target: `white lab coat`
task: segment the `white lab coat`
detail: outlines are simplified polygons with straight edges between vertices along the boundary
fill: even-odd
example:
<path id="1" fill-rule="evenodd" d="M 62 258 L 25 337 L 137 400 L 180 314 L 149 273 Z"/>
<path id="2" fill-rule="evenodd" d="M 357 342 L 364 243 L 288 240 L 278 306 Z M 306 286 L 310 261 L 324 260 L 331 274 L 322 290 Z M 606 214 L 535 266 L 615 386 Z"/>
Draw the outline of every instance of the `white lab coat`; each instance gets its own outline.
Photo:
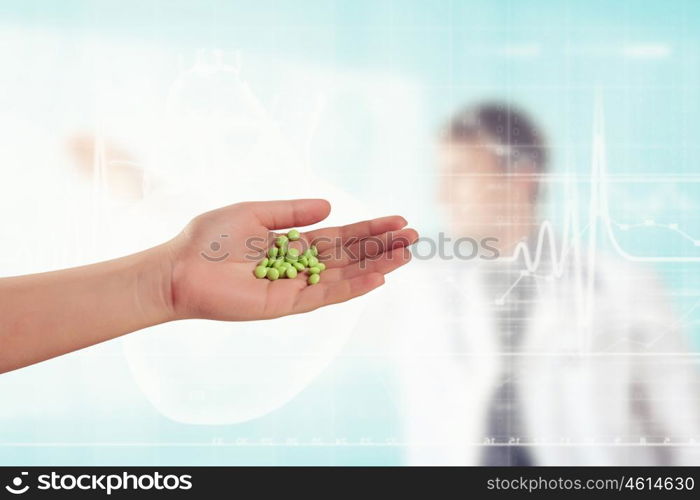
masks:
<path id="1" fill-rule="evenodd" d="M 502 355 L 496 339 L 493 298 L 489 297 L 478 266 L 452 261 L 413 261 L 410 272 L 402 272 L 390 283 L 392 304 L 388 306 L 387 327 L 395 333 L 395 357 L 400 388 L 401 434 L 408 464 L 478 464 L 485 439 L 487 413 L 493 393 L 501 382 L 502 363 L 519 361 L 515 374 L 523 422 L 523 442 L 537 441 L 531 452 L 537 465 L 609 465 L 700 464 L 700 385 L 698 357 L 682 355 L 690 350 L 681 331 L 682 320 L 671 312 L 660 288 L 651 275 L 625 263 L 597 258 L 592 322 L 586 327 L 580 291 L 585 288 L 570 274 L 553 280 L 537 279 L 537 297 L 518 356 Z M 666 440 L 675 444 L 660 446 Z"/>

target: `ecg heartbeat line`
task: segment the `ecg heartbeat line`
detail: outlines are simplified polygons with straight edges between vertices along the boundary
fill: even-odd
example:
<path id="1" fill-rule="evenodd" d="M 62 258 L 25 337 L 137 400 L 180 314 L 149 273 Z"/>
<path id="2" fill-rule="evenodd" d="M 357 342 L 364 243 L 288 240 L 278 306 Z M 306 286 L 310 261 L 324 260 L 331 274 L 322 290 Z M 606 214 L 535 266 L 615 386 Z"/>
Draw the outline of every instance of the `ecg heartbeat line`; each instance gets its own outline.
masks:
<path id="1" fill-rule="evenodd" d="M 494 303 L 499 306 L 504 305 L 508 297 L 525 276 L 550 281 L 560 278 L 568 270 L 574 277 L 578 321 L 583 330 L 582 347 L 587 346 L 595 310 L 596 293 L 595 286 L 597 250 L 599 242 L 606 238 L 610 243 L 615 253 L 626 261 L 642 263 L 689 263 L 700 262 L 700 256 L 640 256 L 627 251 L 618 240 L 616 232 L 645 227 L 659 228 L 677 233 L 696 247 L 700 246 L 700 241 L 681 229 L 678 224 L 662 224 L 650 219 L 637 223 L 624 224 L 614 221 L 610 215 L 604 121 L 602 101 L 599 95 L 595 101 L 592 135 L 592 154 L 590 170 L 591 190 L 587 208 L 588 214 L 587 224 L 583 228 L 579 212 L 578 191 L 570 177 L 565 177 L 565 191 L 567 202 L 564 214 L 561 238 L 556 238 L 553 223 L 545 219 L 540 225 L 534 245 L 529 245 L 527 241 L 521 241 L 514 247 L 512 255 L 502 259 L 523 264 L 520 274 Z M 587 245 L 583 244 L 582 236 L 587 233 Z"/>
<path id="2" fill-rule="evenodd" d="M 604 128 L 604 120 L 601 100 L 598 96 L 596 100 L 593 128 L 592 147 L 593 152 L 590 171 L 592 189 L 588 206 L 588 223 L 582 230 L 578 210 L 578 193 L 568 178 L 565 185 L 568 202 L 565 212 L 562 237 L 558 248 L 552 221 L 545 220 L 540 225 L 534 250 L 525 242 L 518 243 L 513 252 L 506 260 L 521 261 L 524 266 L 523 274 L 527 275 L 540 269 L 546 248 L 551 258 L 552 269 L 550 276 L 561 277 L 569 260 L 573 258 L 575 262 L 580 262 L 581 234 L 587 231 L 589 235 L 589 250 L 586 258 L 589 264 L 595 264 L 595 250 L 600 230 L 605 235 L 618 255 L 628 261 L 653 263 L 668 262 L 700 262 L 700 256 L 641 256 L 632 254 L 623 248 L 616 235 L 616 229 L 622 231 L 644 227 L 665 229 L 676 233 L 700 248 L 700 241 L 681 229 L 677 223 L 662 224 L 650 219 L 645 220 L 641 223 L 627 224 L 617 222 L 610 216 Z"/>

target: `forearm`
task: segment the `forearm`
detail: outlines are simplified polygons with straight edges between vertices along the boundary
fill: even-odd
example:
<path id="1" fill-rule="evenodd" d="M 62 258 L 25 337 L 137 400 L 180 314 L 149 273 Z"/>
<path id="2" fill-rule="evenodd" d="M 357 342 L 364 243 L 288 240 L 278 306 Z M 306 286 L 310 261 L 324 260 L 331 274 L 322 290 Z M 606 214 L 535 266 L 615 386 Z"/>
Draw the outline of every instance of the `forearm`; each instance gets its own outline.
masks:
<path id="1" fill-rule="evenodd" d="M 399 216 L 388 216 L 338 227 L 322 228 L 299 235 L 300 243 L 324 242 L 329 256 L 323 282 L 307 283 L 307 278 L 273 281 L 257 279 L 246 242 L 250 239 L 269 240 L 272 230 L 314 224 L 328 216 L 330 205 L 325 200 L 307 199 L 235 204 L 202 214 L 191 221 L 183 231 L 167 243 L 140 253 L 106 262 L 62 271 L 0 279 L 0 373 L 18 368 L 117 337 L 144 328 L 176 319 L 201 318 L 231 321 L 259 320 L 306 312 L 363 295 L 384 283 L 384 275 L 410 261 L 410 252 L 404 248 L 419 239 L 415 230 L 405 229 L 406 220 Z M 371 238 L 380 252 L 370 259 L 356 251 L 340 252 L 342 241 L 359 242 Z M 205 253 L 207 249 L 217 254 L 214 260 Z"/>
<path id="2" fill-rule="evenodd" d="M 170 292 L 171 264 L 166 246 L 160 246 L 143 252 L 114 260 L 66 270 L 0 279 L 0 373 L 8 371 L 114 338 L 136 330 L 168 321 L 173 318 Z"/>

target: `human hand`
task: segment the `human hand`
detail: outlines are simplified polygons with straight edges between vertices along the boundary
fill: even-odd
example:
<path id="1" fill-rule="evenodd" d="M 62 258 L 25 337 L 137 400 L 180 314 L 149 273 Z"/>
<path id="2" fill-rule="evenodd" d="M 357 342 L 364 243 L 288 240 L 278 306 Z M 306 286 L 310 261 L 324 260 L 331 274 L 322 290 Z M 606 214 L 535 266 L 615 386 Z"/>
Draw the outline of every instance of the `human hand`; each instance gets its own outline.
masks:
<path id="1" fill-rule="evenodd" d="M 414 229 L 404 229 L 406 222 L 401 216 L 385 217 L 339 227 L 326 228 L 303 232 L 302 226 L 313 224 L 327 218 L 331 205 L 325 200 L 307 199 L 301 200 L 238 203 L 197 216 L 176 238 L 163 246 L 170 260 L 170 306 L 174 319 L 199 318 L 234 321 L 266 319 L 310 311 L 322 306 L 345 301 L 364 294 L 384 283 L 384 275 L 407 263 L 411 257 L 408 246 L 417 240 L 419 234 Z M 273 281 L 255 278 L 253 269 L 277 235 L 270 231 L 292 228 L 300 228 L 302 238 L 289 245 L 304 248 L 316 243 L 320 259 L 328 266 L 319 284 L 308 286 L 302 274 L 298 278 Z"/>

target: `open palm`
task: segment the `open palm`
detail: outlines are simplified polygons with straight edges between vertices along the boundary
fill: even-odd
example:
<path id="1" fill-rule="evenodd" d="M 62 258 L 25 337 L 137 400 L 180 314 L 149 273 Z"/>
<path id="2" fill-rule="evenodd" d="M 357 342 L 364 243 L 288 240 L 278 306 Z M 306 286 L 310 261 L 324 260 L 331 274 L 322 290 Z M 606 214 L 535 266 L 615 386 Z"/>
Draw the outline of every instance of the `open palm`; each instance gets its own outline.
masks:
<path id="1" fill-rule="evenodd" d="M 303 273 L 296 278 L 273 281 L 255 278 L 252 270 L 275 238 L 273 231 L 313 224 L 327 218 L 331 205 L 324 199 L 238 203 L 197 216 L 169 245 L 172 261 L 171 295 L 175 315 L 180 318 L 204 318 L 222 320 L 251 320 L 271 318 L 310 311 L 322 306 L 345 301 L 364 294 L 384 283 L 384 275 L 410 261 L 410 252 L 406 247 L 416 241 L 418 236 L 414 229 L 404 229 L 406 222 L 401 216 L 390 216 L 338 227 L 323 228 L 304 233 L 299 241 L 290 244 L 302 249 L 316 243 L 320 259 L 328 266 L 319 284 L 308 286 Z"/>

